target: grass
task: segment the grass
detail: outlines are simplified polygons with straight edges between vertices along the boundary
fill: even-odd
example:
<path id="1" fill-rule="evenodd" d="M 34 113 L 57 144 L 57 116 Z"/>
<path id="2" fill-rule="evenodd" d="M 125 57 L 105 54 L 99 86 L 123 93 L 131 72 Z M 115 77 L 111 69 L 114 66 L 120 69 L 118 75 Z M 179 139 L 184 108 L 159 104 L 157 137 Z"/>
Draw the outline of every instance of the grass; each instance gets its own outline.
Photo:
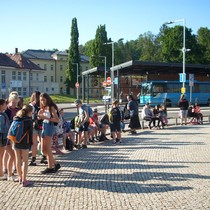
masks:
<path id="1" fill-rule="evenodd" d="M 76 97 L 74 96 L 65 95 L 57 94 L 52 94 L 54 95 L 50 95 L 50 96 L 52 99 L 56 104 L 59 103 L 73 103 L 76 99 Z M 90 103 L 94 103 L 101 102 L 101 100 L 94 99 L 90 99 L 89 101 Z M 24 98 L 24 103 L 27 104 L 29 103 L 30 98 Z"/>

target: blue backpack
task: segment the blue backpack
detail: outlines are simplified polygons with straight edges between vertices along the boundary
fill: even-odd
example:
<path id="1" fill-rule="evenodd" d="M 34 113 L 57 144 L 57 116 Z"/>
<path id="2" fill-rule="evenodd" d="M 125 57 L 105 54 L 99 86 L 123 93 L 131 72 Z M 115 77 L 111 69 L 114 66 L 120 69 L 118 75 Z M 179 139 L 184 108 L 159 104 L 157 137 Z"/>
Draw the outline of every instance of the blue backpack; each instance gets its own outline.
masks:
<path id="1" fill-rule="evenodd" d="M 7 138 L 7 134 L 10 127 L 10 122 L 8 117 L 6 113 L 0 113 L 0 139 L 5 139 Z"/>
<path id="2" fill-rule="evenodd" d="M 23 120 L 19 120 L 17 121 L 13 121 L 8 132 L 8 134 L 7 138 L 12 141 L 16 143 L 20 143 L 28 133 L 28 129 L 24 134 L 24 124 Z M 29 139 L 29 134 L 28 137 Z"/>

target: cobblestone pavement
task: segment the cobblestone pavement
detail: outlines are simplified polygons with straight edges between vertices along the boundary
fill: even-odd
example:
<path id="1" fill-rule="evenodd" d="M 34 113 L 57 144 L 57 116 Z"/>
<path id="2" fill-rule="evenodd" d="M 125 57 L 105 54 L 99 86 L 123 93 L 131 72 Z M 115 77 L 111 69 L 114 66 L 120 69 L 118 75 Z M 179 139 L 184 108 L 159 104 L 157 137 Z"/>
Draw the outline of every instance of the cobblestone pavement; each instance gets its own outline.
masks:
<path id="1" fill-rule="evenodd" d="M 73 151 L 57 157 L 62 166 L 58 173 L 49 175 L 43 175 L 39 173 L 46 166 L 40 165 L 33 167 L 29 166 L 29 179 L 34 181 L 33 187 L 24 188 L 19 184 L 6 181 L 0 181 L 0 209 L 19 209 L 53 209 L 57 210 L 70 209 L 75 210 L 79 209 L 90 210 L 110 209 L 129 210 L 134 209 L 140 210 L 169 209 L 173 210 L 178 209 L 210 209 L 210 152 L 209 124 L 203 125 L 172 126 L 162 130 L 139 130 L 136 135 L 131 135 L 127 133 L 123 134 L 123 144 L 113 145 L 111 141 L 89 145 L 88 149 Z"/>

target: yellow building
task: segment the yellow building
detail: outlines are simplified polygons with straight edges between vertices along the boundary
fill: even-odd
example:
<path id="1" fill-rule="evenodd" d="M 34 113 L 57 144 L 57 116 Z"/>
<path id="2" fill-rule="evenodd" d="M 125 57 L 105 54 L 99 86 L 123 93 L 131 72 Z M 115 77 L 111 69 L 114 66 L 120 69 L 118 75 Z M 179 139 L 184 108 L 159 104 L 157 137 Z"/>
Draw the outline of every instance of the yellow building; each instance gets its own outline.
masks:
<path id="1" fill-rule="evenodd" d="M 67 66 L 68 54 L 67 52 L 59 51 L 55 51 L 35 50 L 31 50 L 29 49 L 22 54 L 40 67 L 46 70 L 44 74 L 44 92 L 46 92 L 49 94 L 55 94 L 66 93 L 66 86 L 64 83 L 66 79 L 66 72 Z M 80 54 L 81 62 L 80 61 L 81 71 L 84 71 L 90 68 L 89 61 L 89 57 L 85 56 L 82 54 Z"/>

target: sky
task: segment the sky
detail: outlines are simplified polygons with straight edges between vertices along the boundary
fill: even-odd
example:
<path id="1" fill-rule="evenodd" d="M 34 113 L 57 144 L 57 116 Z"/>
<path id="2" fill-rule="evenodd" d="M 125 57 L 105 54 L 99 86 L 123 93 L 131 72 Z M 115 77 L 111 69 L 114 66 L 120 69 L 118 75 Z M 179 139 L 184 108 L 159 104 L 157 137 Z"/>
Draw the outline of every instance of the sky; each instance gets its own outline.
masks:
<path id="1" fill-rule="evenodd" d="M 176 20 L 185 19 L 186 23 L 186 27 L 191 28 L 193 34 L 197 34 L 197 30 L 201 27 L 207 27 L 210 31 L 210 11 L 209 13 L 210 4 L 210 0 L 9 0 L 0 2 L 0 52 L 5 53 L 14 53 L 16 47 L 21 52 L 30 49 L 45 49 L 47 50 L 55 48 L 62 50 L 68 49 L 70 45 L 70 35 L 72 19 L 76 17 L 79 34 L 79 44 L 83 45 L 88 41 L 94 39 L 98 26 L 102 25 L 106 25 L 107 37 L 112 39 L 112 41 L 117 41 L 122 38 L 124 42 L 137 39 L 139 35 L 150 31 L 156 36 L 164 22 Z M 182 21 L 169 26 L 184 25 Z"/>

